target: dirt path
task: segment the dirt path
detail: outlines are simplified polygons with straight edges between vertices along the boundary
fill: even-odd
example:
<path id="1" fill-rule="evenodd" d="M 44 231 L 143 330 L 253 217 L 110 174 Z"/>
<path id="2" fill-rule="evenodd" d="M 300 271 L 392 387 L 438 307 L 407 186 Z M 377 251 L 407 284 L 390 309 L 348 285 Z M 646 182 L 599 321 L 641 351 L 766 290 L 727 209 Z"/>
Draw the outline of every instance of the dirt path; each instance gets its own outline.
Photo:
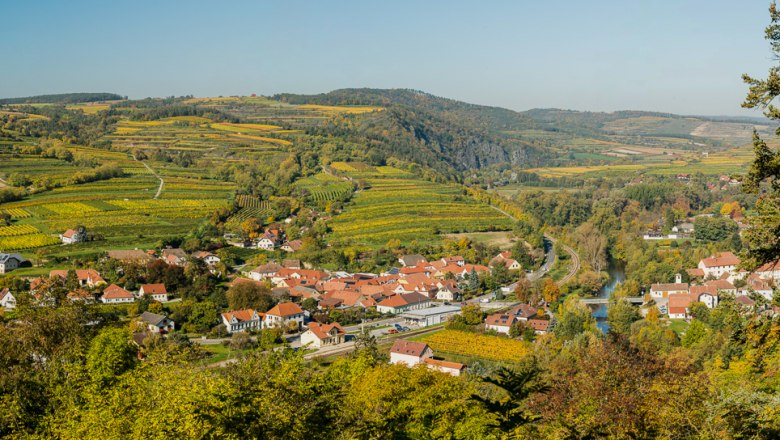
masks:
<path id="1" fill-rule="evenodd" d="M 162 191 L 164 186 L 164 182 L 163 178 L 154 171 L 149 165 L 133 156 L 133 159 L 143 164 L 150 172 L 153 175 L 160 181 L 160 184 L 156 193 L 153 199 L 158 199 L 161 194 Z"/>

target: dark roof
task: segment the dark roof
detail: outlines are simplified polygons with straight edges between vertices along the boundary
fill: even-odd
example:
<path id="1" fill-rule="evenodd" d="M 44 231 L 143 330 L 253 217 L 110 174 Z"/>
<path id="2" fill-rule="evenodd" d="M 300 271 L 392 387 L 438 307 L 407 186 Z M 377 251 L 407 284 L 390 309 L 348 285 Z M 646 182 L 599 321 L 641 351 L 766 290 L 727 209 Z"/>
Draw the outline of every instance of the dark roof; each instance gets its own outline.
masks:
<path id="1" fill-rule="evenodd" d="M 158 325 L 166 319 L 166 316 L 153 313 L 149 312 L 143 312 L 139 317 L 145 322 L 152 325 Z"/>

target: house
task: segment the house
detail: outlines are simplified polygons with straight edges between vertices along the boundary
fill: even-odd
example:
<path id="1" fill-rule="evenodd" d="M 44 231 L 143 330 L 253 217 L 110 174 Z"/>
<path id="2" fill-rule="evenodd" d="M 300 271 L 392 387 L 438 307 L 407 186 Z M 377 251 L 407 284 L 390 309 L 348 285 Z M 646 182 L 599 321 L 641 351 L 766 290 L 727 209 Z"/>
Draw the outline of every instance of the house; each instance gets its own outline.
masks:
<path id="1" fill-rule="evenodd" d="M 302 269 L 301 261 L 296 259 L 284 259 L 282 265 L 284 268 L 293 269 Z"/>
<path id="2" fill-rule="evenodd" d="M 460 300 L 462 293 L 455 282 L 451 280 L 447 280 L 445 281 L 441 281 L 437 284 L 438 288 L 436 295 L 436 299 L 440 301 L 446 301 L 451 302 Z"/>
<path id="3" fill-rule="evenodd" d="M 687 319 L 689 311 L 688 307 L 694 300 L 692 294 L 672 294 L 668 296 L 668 315 L 670 319 Z"/>
<path id="4" fill-rule="evenodd" d="M 414 310 L 426 308 L 431 305 L 431 301 L 429 297 L 417 292 L 412 292 L 410 293 L 395 295 L 383 300 L 377 304 L 377 310 L 381 313 L 389 313 L 396 314 L 405 312 L 410 310 Z"/>
<path id="5" fill-rule="evenodd" d="M 542 335 L 548 333 L 551 329 L 552 325 L 552 321 L 548 319 L 528 319 L 526 322 L 529 327 L 533 329 L 535 334 Z"/>
<path id="6" fill-rule="evenodd" d="M 185 265 L 187 260 L 187 256 L 183 249 L 177 248 L 167 248 L 162 250 L 162 258 L 167 264 L 172 265 L 181 266 Z"/>
<path id="7" fill-rule="evenodd" d="M 243 310 L 231 311 L 221 314 L 222 320 L 228 333 L 232 333 L 253 330 L 258 330 L 262 329 L 263 325 L 264 314 L 251 309 L 247 309 Z"/>
<path id="8" fill-rule="evenodd" d="M 761 278 L 765 280 L 771 280 L 775 282 L 775 284 L 780 284 L 780 259 L 779 261 L 767 263 L 757 269 L 755 273 Z"/>
<path id="9" fill-rule="evenodd" d="M 79 283 L 79 287 L 88 287 L 92 288 L 100 285 L 107 284 L 100 274 L 100 273 L 92 269 L 78 269 L 74 271 Z M 50 279 L 51 278 L 59 277 L 67 281 L 68 270 L 52 270 L 49 274 Z"/>
<path id="10" fill-rule="evenodd" d="M 453 376 L 460 376 L 465 369 L 465 365 L 460 363 L 436 359 L 432 357 L 428 357 L 423 359 L 423 363 L 431 369 L 437 371 L 449 374 Z"/>
<path id="11" fill-rule="evenodd" d="M 164 284 L 145 284 L 140 287 L 139 292 L 139 296 L 149 295 L 153 300 L 161 302 L 168 302 L 168 295 L 167 290 Z"/>
<path id="12" fill-rule="evenodd" d="M 313 321 L 312 323 L 308 324 L 308 328 L 301 336 L 301 346 L 309 345 L 315 348 L 320 348 L 324 346 L 341 344 L 345 341 L 346 331 L 338 323 L 328 324 L 321 324 Z"/>
<path id="13" fill-rule="evenodd" d="M 722 252 L 711 257 L 702 259 L 698 264 L 698 268 L 702 270 L 705 277 L 711 277 L 718 278 L 726 272 L 731 273 L 735 272 L 736 268 L 740 263 L 740 259 L 731 252 Z"/>
<path id="14" fill-rule="evenodd" d="M 493 314 L 486 317 L 485 322 L 486 330 L 492 330 L 498 333 L 509 334 L 511 327 L 516 321 L 516 316 L 511 314 L 505 313 L 499 313 L 497 314 Z"/>
<path id="15" fill-rule="evenodd" d="M 711 280 L 704 283 L 705 286 L 711 286 L 715 288 L 718 292 L 727 293 L 733 295 L 737 295 L 737 290 L 735 286 L 730 282 L 726 279 L 719 279 L 715 280 Z"/>
<path id="16" fill-rule="evenodd" d="M 465 265 L 465 261 L 464 257 L 460 256 L 451 256 L 449 257 L 444 257 L 440 259 L 441 262 L 444 266 L 452 264 L 456 265 L 461 266 L 461 267 Z"/>
<path id="17" fill-rule="evenodd" d="M 272 251 L 279 246 L 280 237 L 280 233 L 277 229 L 276 231 L 268 230 L 256 241 L 256 247 L 265 250 Z"/>
<path id="18" fill-rule="evenodd" d="M 751 299 L 747 296 L 740 296 L 735 299 L 736 303 L 741 306 L 748 309 L 752 309 L 755 305 L 755 301 Z"/>
<path id="19" fill-rule="evenodd" d="M 80 231 L 72 229 L 69 229 L 59 236 L 59 237 L 63 244 L 73 244 L 85 241 L 86 237 L 86 231 L 82 229 Z"/>
<path id="20" fill-rule="evenodd" d="M 101 297 L 101 301 L 108 304 L 127 303 L 134 302 L 135 298 L 132 293 L 120 287 L 115 284 L 111 284 L 111 285 L 104 289 L 103 294 Z"/>
<path id="21" fill-rule="evenodd" d="M 146 324 L 149 331 L 155 333 L 165 334 L 175 329 L 175 322 L 163 315 L 152 313 L 147 311 L 140 314 L 140 319 Z"/>
<path id="22" fill-rule="evenodd" d="M 737 297 L 746 296 L 753 292 L 762 296 L 769 301 L 772 301 L 774 297 L 774 290 L 768 281 L 755 276 L 752 276 L 748 278 L 747 284 L 737 291 Z"/>
<path id="23" fill-rule="evenodd" d="M 206 251 L 197 251 L 192 254 L 193 258 L 201 260 L 208 266 L 213 266 L 221 262 L 221 259 L 216 255 Z"/>
<path id="24" fill-rule="evenodd" d="M 255 281 L 260 281 L 264 279 L 271 278 L 275 277 L 279 270 L 283 269 L 283 266 L 276 263 L 270 263 L 261 265 L 253 269 L 246 274 Z"/>
<path id="25" fill-rule="evenodd" d="M 523 304 L 518 305 L 509 311 L 508 313 L 515 316 L 518 321 L 526 321 L 538 315 L 538 309 L 528 304 Z"/>
<path id="26" fill-rule="evenodd" d="M 712 285 L 705 285 L 703 286 L 691 286 L 690 295 L 693 301 L 698 301 L 703 303 L 709 308 L 713 308 L 717 307 L 719 300 L 719 292 L 716 286 Z"/>
<path id="27" fill-rule="evenodd" d="M 425 327 L 439 324 L 447 322 L 452 316 L 460 313 L 461 307 L 457 305 L 446 305 L 410 311 L 400 315 L 406 320 L 406 324 L 413 325 L 420 327 Z"/>
<path id="28" fill-rule="evenodd" d="M 402 266 L 407 267 L 412 267 L 417 266 L 422 263 L 423 264 L 427 263 L 427 260 L 422 255 L 416 254 L 410 254 L 412 255 L 407 255 L 400 257 L 398 261 Z"/>
<path id="29" fill-rule="evenodd" d="M 511 252 L 500 252 L 497 256 L 490 260 L 489 265 L 491 267 L 496 267 L 500 265 L 504 265 L 508 270 L 518 270 L 522 268 L 519 262 L 511 258 Z"/>
<path id="30" fill-rule="evenodd" d="M 672 232 L 679 234 L 688 236 L 694 233 L 695 229 L 694 228 L 694 223 L 685 222 L 676 225 L 672 228 Z"/>
<path id="31" fill-rule="evenodd" d="M 399 339 L 394 342 L 390 352 L 390 364 L 403 364 L 407 366 L 412 367 L 422 363 L 425 359 L 433 356 L 433 351 L 426 343 L 408 341 L 401 339 Z"/>
<path id="32" fill-rule="evenodd" d="M 281 249 L 287 252 L 292 252 L 299 251 L 303 246 L 302 241 L 300 240 L 294 240 L 290 241 L 285 241 L 281 247 Z"/>
<path id="33" fill-rule="evenodd" d="M 26 261 L 21 255 L 17 254 L 12 254 L 0 253 L 0 274 L 8 273 L 18 268 L 22 263 Z"/>
<path id="34" fill-rule="evenodd" d="M 152 256 L 145 252 L 141 250 L 136 249 L 134 250 L 112 250 L 107 252 L 108 258 L 117 260 L 122 262 L 129 263 L 145 264 L 150 262 L 154 260 Z"/>
<path id="35" fill-rule="evenodd" d="M 6 310 L 12 310 L 16 308 L 16 299 L 12 293 L 11 293 L 9 288 L 5 288 L 0 291 L 0 306 Z"/>
<path id="36" fill-rule="evenodd" d="M 664 283 L 652 284 L 650 290 L 650 296 L 655 299 L 666 298 L 671 294 L 685 294 L 689 293 L 689 285 L 686 283 L 682 283 L 682 278 L 680 274 L 676 274 L 675 279 L 675 283 Z"/>
<path id="37" fill-rule="evenodd" d="M 265 326 L 270 327 L 274 326 L 281 327 L 287 327 L 290 323 L 295 322 L 297 326 L 297 329 L 304 329 L 304 312 L 297 304 L 290 302 L 284 302 L 278 304 L 266 312 L 265 321 Z"/>

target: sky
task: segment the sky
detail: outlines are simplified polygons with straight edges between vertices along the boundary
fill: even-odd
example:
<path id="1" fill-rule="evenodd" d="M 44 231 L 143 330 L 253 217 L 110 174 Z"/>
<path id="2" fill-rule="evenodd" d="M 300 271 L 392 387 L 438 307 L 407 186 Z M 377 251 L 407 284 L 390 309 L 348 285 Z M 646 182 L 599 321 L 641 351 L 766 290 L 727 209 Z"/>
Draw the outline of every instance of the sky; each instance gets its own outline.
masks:
<path id="1" fill-rule="evenodd" d="M 320 93 L 346 87 L 409 88 L 464 101 L 519 110 L 550 107 L 589 111 L 646 110 L 695 115 L 756 115 L 739 108 L 747 90 L 741 79 L 742 72 L 763 78 L 774 61 L 762 29 L 769 23 L 768 0 L 694 1 L 677 0 L 503 1 L 230 1 L 39 1 L 0 1 L 2 56 L 0 60 L 0 98 L 71 92 L 113 92 L 133 98 L 179 95 L 205 96 L 292 93 Z"/>

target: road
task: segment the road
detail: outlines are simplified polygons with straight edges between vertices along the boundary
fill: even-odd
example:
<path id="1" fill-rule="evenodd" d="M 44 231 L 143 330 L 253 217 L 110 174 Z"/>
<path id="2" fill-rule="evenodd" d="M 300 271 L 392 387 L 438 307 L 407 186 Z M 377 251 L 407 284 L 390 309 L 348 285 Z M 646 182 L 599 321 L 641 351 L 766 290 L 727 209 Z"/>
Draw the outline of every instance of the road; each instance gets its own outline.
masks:
<path id="1" fill-rule="evenodd" d="M 550 241 L 551 245 L 547 250 L 545 262 L 540 269 L 528 276 L 529 280 L 534 281 L 544 276 L 552 267 L 555 261 L 556 257 L 554 250 L 554 246 L 556 242 L 554 238 L 548 235 L 544 235 L 545 239 Z M 579 255 L 568 245 L 562 244 L 564 251 L 568 253 L 572 262 L 566 275 L 561 280 L 557 281 L 558 286 L 565 284 L 574 277 L 579 270 L 581 265 Z M 492 208 L 508 217 L 516 220 L 515 217 L 503 210 L 490 204 L 491 208 Z"/>
<path id="2" fill-rule="evenodd" d="M 152 174 L 160 181 L 160 184 L 156 193 L 153 199 L 158 199 L 161 194 L 162 191 L 164 186 L 164 182 L 163 178 L 154 171 L 149 165 L 142 161 L 138 159 L 133 155 L 133 159 L 143 164 L 150 172 Z"/>

